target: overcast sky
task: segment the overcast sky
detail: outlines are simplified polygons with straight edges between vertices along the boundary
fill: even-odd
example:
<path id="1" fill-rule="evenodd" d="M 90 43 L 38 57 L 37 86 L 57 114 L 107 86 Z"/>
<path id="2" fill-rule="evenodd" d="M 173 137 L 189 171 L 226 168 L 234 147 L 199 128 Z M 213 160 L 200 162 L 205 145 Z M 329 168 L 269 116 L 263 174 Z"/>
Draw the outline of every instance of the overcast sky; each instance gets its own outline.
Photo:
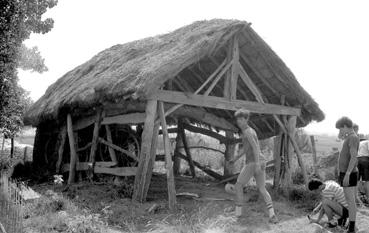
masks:
<path id="1" fill-rule="evenodd" d="M 19 71 L 20 83 L 31 95 L 32 99 L 36 100 L 43 95 L 47 87 L 67 72 L 86 61 L 99 52 L 113 45 L 169 32 L 198 20 L 218 18 L 244 20 L 252 23 L 252 27 L 272 48 L 282 59 L 292 71 L 300 83 L 319 104 L 327 117 L 322 123 L 313 123 L 307 127 L 308 132 L 336 133 L 334 126 L 337 119 L 344 115 L 351 117 L 359 126 L 362 133 L 369 134 L 369 123 L 368 98 L 369 88 L 367 79 L 369 75 L 368 63 L 369 49 L 369 2 L 365 1 L 313 0 L 303 1 L 289 0 L 254 0 L 226 1 L 210 0 L 163 1 L 137 0 L 133 1 L 115 0 L 60 0 L 57 6 L 46 13 L 45 17 L 51 17 L 56 21 L 52 31 L 44 35 L 33 35 L 25 42 L 29 46 L 38 46 L 50 71 L 41 74 Z"/>

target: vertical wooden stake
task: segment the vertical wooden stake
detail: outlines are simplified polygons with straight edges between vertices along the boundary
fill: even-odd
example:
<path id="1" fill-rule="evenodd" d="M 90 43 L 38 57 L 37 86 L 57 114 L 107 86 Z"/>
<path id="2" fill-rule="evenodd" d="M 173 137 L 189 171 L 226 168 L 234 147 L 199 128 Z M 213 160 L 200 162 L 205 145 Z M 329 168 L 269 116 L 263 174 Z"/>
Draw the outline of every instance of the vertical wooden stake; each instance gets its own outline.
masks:
<path id="1" fill-rule="evenodd" d="M 137 172 L 135 177 L 133 197 L 132 198 L 137 201 L 142 202 L 146 200 L 147 192 L 150 183 L 152 172 L 152 168 L 150 169 L 153 158 L 156 155 L 152 155 L 152 149 L 153 137 L 157 137 L 158 134 L 154 135 L 154 127 L 157 114 L 157 100 L 148 100 L 146 106 L 146 117 L 144 125 L 144 129 L 142 134 L 141 151 Z"/>
<path id="2" fill-rule="evenodd" d="M 177 132 L 176 141 L 176 145 L 174 153 L 174 161 L 173 165 L 174 175 L 176 176 L 180 175 L 181 163 L 181 158 L 178 156 L 177 156 L 183 146 L 183 142 L 181 136 L 181 135 L 178 131 L 179 126 L 177 124 Z"/>
<path id="3" fill-rule="evenodd" d="M 56 173 L 58 174 L 60 171 L 60 169 L 62 161 L 64 150 L 65 143 L 67 134 L 67 127 L 65 126 L 63 126 L 60 131 L 59 138 L 58 158 L 56 165 Z"/>
<path id="4" fill-rule="evenodd" d="M 163 102 L 159 102 L 158 108 L 163 134 L 163 138 L 165 154 L 166 167 L 167 179 L 168 195 L 169 207 L 170 211 L 175 209 L 176 201 L 176 194 L 174 181 L 173 168 L 172 158 L 170 145 L 169 134 L 168 134 L 166 122 L 164 114 L 164 109 Z"/>
<path id="5" fill-rule="evenodd" d="M 236 151 L 235 148 L 236 148 L 236 144 L 232 144 L 226 143 L 225 146 L 226 146 L 225 150 L 224 159 L 224 176 L 228 176 L 233 175 L 234 169 L 234 165 L 233 163 L 229 163 L 229 161 L 233 159 Z M 234 138 L 234 133 L 230 131 L 226 131 L 226 137 L 229 138 Z"/>
<path id="6" fill-rule="evenodd" d="M 73 183 L 75 180 L 76 161 L 77 159 L 75 144 L 73 132 L 71 115 L 69 113 L 67 116 L 67 129 L 69 142 L 70 148 L 70 165 L 68 181 L 68 185 Z"/>
<path id="7" fill-rule="evenodd" d="M 188 146 L 187 140 L 186 137 L 185 130 L 184 130 L 182 121 L 179 118 L 179 122 L 181 121 L 179 124 L 178 131 L 181 135 L 182 140 L 186 154 L 188 158 L 188 161 L 192 177 L 194 178 L 196 177 L 194 164 L 192 158 L 190 150 Z"/>
<path id="8" fill-rule="evenodd" d="M 100 125 L 101 125 L 102 115 L 102 109 L 98 107 L 97 111 L 94 126 L 94 128 L 92 142 L 90 150 L 90 155 L 89 160 L 92 164 L 92 171 L 94 170 L 94 166 L 96 158 L 96 153 L 98 141 Z"/>
<path id="9" fill-rule="evenodd" d="M 317 154 L 316 150 L 315 139 L 313 135 L 311 135 L 310 138 L 312 147 L 313 163 L 314 174 L 316 175 L 318 174 L 317 171 Z"/>
<path id="10" fill-rule="evenodd" d="M 113 143 L 112 138 L 111 131 L 109 125 L 105 125 L 107 140 L 108 142 Z M 109 153 L 112 160 L 115 164 L 117 164 L 117 160 L 116 156 L 115 151 L 113 148 L 109 147 L 108 146 Z"/>
<path id="11" fill-rule="evenodd" d="M 275 170 L 274 174 L 273 187 L 275 189 L 279 187 L 281 175 L 281 149 L 282 145 L 281 143 L 282 139 L 282 135 L 281 135 L 274 137 L 274 146 L 273 153 L 274 161 L 275 167 L 274 165 Z"/>

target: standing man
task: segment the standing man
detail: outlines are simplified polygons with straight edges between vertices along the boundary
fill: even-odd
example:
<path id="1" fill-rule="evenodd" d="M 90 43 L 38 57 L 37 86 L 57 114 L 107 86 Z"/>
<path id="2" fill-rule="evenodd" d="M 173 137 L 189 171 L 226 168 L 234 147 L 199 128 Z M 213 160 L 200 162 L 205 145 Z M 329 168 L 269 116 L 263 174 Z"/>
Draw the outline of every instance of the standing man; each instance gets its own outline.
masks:
<path id="1" fill-rule="evenodd" d="M 360 143 L 358 153 L 358 163 L 359 177 L 358 179 L 362 181 L 366 195 L 366 198 L 368 202 L 369 200 L 369 140 L 361 140 Z"/>
<path id="2" fill-rule="evenodd" d="M 336 123 L 336 128 L 339 129 L 339 133 L 338 137 L 344 140 L 342 148 L 340 153 L 338 162 L 339 174 L 339 183 L 343 188 L 344 194 L 348 205 L 349 215 L 349 227 L 347 232 L 355 232 L 356 211 L 356 206 L 355 202 L 356 192 L 355 194 L 357 184 L 358 176 L 357 161 L 357 157 L 359 145 L 359 138 L 355 133 L 353 129 L 353 124 L 352 120 L 347 117 L 341 117 Z"/>
<path id="3" fill-rule="evenodd" d="M 242 215 L 244 203 L 244 195 L 243 188 L 249 181 L 253 177 L 255 178 L 257 186 L 265 201 L 269 214 L 269 221 L 272 223 L 277 223 L 278 220 L 275 214 L 271 197 L 265 187 L 265 172 L 266 164 L 264 159 L 261 153 L 259 144 L 257 136 L 255 130 L 248 125 L 248 121 L 250 116 L 250 112 L 245 109 L 240 109 L 235 112 L 235 117 L 238 125 L 241 130 L 241 135 L 243 147 L 242 149 L 243 151 L 235 158 L 230 162 L 233 162 L 240 158 L 244 153 L 246 157 L 245 164 L 242 169 L 237 179 L 235 186 L 236 200 L 236 204 L 235 213 L 238 218 Z"/>

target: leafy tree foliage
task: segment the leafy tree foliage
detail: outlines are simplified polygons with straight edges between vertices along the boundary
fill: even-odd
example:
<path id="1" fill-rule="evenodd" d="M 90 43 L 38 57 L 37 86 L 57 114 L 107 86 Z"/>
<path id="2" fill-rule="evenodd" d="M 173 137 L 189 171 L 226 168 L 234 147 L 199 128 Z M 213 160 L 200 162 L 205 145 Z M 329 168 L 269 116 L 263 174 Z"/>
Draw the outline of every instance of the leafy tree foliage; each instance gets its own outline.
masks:
<path id="1" fill-rule="evenodd" d="M 49 18 L 43 20 L 42 16 L 48 9 L 53 7 L 57 4 L 57 0 L 1 0 L 0 5 L 0 128 L 7 136 L 12 137 L 18 132 L 22 124 L 22 118 L 24 111 L 30 102 L 26 92 L 18 85 L 17 67 L 33 70 L 37 72 L 42 72 L 46 70 L 43 60 L 40 55 L 37 48 L 27 49 L 22 46 L 22 42 L 30 37 L 30 33 L 48 33 L 53 27 L 54 21 Z M 23 56 L 28 56 L 28 60 L 37 61 L 31 65 L 24 60 L 19 60 Z"/>
<path id="2" fill-rule="evenodd" d="M 24 70 L 29 70 L 33 72 L 44 73 L 42 72 L 48 71 L 48 69 L 45 64 L 44 59 L 41 55 L 39 51 L 37 46 L 30 48 L 28 48 L 23 44 L 22 43 L 19 53 L 20 56 L 18 62 L 18 67 Z"/>

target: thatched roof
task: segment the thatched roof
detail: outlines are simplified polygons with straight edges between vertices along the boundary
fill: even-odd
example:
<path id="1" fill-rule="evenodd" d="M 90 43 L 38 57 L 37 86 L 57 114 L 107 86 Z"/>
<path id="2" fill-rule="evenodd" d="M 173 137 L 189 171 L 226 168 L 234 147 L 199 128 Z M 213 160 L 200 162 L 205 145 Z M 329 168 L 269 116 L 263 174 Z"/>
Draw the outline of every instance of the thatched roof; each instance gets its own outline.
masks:
<path id="1" fill-rule="evenodd" d="M 90 107 L 103 102 L 117 102 L 127 99 L 145 100 L 146 97 L 159 88 L 169 79 L 173 79 L 173 90 L 192 92 L 198 88 L 201 84 L 216 68 L 226 56 L 227 47 L 225 46 L 228 41 L 235 33 L 239 33 L 239 39 L 241 63 L 251 78 L 261 91 L 266 102 L 280 104 L 281 96 L 285 95 L 286 105 L 302 107 L 302 114 L 298 124 L 303 127 L 312 120 L 320 121 L 324 119 L 324 115 L 317 104 L 305 90 L 301 87 L 292 73 L 284 63 L 245 21 L 215 19 L 208 21 L 199 21 L 166 34 L 161 35 L 114 46 L 101 52 L 85 63 L 68 72 L 49 87 L 44 95 L 35 103 L 27 114 L 26 120 L 35 126 L 47 119 L 57 119 L 61 112 L 83 107 Z M 254 100 L 254 96 L 243 83 L 239 82 L 240 90 L 237 97 L 241 99 Z M 226 119 L 231 119 L 231 114 L 226 111 L 207 109 L 206 110 Z M 223 83 L 219 82 L 210 95 L 221 96 Z M 267 116 L 259 116 L 258 120 L 265 126 L 267 120 L 273 126 L 272 119 Z"/>

